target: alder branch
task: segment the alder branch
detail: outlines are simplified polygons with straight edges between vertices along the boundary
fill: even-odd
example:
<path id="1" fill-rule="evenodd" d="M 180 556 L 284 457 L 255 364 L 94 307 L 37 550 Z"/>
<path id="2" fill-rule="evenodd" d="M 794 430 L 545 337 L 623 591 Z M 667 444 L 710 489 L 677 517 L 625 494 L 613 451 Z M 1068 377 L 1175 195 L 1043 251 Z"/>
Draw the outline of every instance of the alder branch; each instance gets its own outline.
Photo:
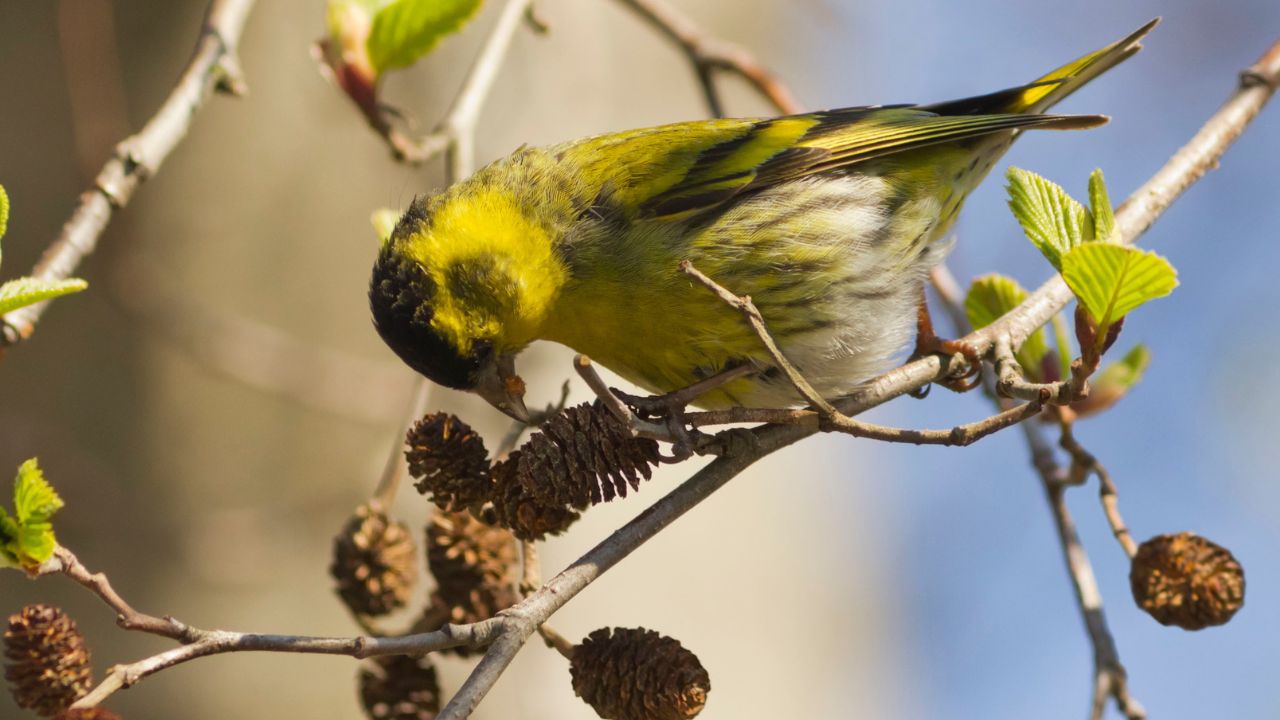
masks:
<path id="1" fill-rule="evenodd" d="M 1063 469 L 1054 459 L 1052 447 L 1045 439 L 1039 427 L 1027 422 L 1023 428 L 1032 456 L 1033 464 L 1039 474 L 1048 500 L 1075 597 L 1093 649 L 1095 675 L 1091 714 L 1092 720 L 1101 720 L 1107 697 L 1113 698 L 1119 710 L 1130 720 L 1143 720 L 1147 715 L 1142 707 L 1129 693 L 1127 675 L 1108 625 L 1101 595 L 1087 552 L 1084 548 L 1066 502 L 1065 493 L 1070 484 Z"/>
<path id="2" fill-rule="evenodd" d="M 1024 432 L 1032 457 L 1032 461 L 1045 491 L 1076 599 L 1094 655 L 1094 685 L 1091 703 L 1091 719 L 1101 720 L 1107 697 L 1114 698 L 1119 709 L 1131 720 L 1142 720 L 1146 713 L 1129 692 L 1126 672 L 1120 660 L 1117 647 L 1109 628 L 1089 556 L 1080 539 L 1065 501 L 1065 491 L 1071 484 L 1066 471 L 1057 464 L 1052 449 L 1035 423 L 1025 423 Z M 937 266 L 930 276 L 957 329 L 962 332 L 970 329 L 963 307 L 962 293 L 958 284 L 945 266 Z M 1001 397 L 995 379 L 989 375 L 983 375 L 983 390 L 998 408 L 1009 401 Z M 1115 487 L 1108 476 L 1103 490 L 1115 498 Z M 1067 446 L 1068 423 L 1063 423 L 1063 446 Z M 1070 410 L 1066 408 L 1055 407 L 1060 419 Z M 1104 496 L 1104 510 L 1108 503 Z"/>
<path id="3" fill-rule="evenodd" d="M 476 56 L 460 89 L 443 119 L 432 132 L 417 140 L 404 135 L 393 122 L 393 113 L 386 105 L 358 103 L 371 127 L 387 145 L 396 159 L 411 165 L 418 165 L 429 161 L 442 153 L 446 153 L 448 184 L 471 175 L 475 168 L 474 149 L 474 134 L 481 110 L 491 91 L 498 72 L 504 62 L 517 30 L 522 22 L 529 21 L 536 29 L 539 25 L 532 17 L 533 0 L 507 0 L 482 47 Z M 322 56 L 322 51 L 317 50 L 317 60 L 322 73 L 338 86 Z"/>
<path id="4" fill-rule="evenodd" d="M 254 0 L 213 0 L 206 12 L 194 54 L 169 96 L 140 132 L 122 141 L 97 176 L 92 188 L 81 194 L 79 203 L 57 238 L 46 250 L 30 274 L 43 282 L 69 279 L 84 259 L 93 252 L 101 235 L 116 210 L 126 207 L 139 186 L 158 171 L 165 160 L 188 133 L 196 115 L 214 90 L 238 96 L 247 92 L 237 57 L 238 42 Z M 15 345 L 31 336 L 50 302 L 44 301 L 10 312 L 0 320 L 0 347 Z"/>
<path id="5" fill-rule="evenodd" d="M 724 117 L 724 109 L 715 78 L 716 72 L 727 72 L 740 76 L 783 115 L 801 113 L 801 107 L 785 84 L 756 60 L 752 54 L 744 48 L 710 36 L 663 0 L 619 0 L 678 46 L 684 52 L 700 84 L 710 114 L 717 118 Z"/>
<path id="6" fill-rule="evenodd" d="M 252 651 L 343 655 L 359 658 L 400 654 L 420 654 L 459 646 L 480 647 L 494 640 L 502 628 L 502 620 L 495 618 L 467 625 L 447 624 L 432 632 L 410 634 L 397 637 L 321 637 L 247 633 L 196 628 L 171 617 L 158 617 L 137 611 L 115 591 L 105 574 L 90 572 L 69 549 L 59 546 L 53 557 L 39 568 L 37 575 L 62 574 L 89 590 L 117 613 L 117 624 L 123 629 L 148 633 L 178 641 L 181 646 L 132 663 L 113 667 L 101 683 L 74 704 L 77 708 L 95 706 L 117 691 L 131 686 L 154 673 L 201 657 L 232 652 Z"/>

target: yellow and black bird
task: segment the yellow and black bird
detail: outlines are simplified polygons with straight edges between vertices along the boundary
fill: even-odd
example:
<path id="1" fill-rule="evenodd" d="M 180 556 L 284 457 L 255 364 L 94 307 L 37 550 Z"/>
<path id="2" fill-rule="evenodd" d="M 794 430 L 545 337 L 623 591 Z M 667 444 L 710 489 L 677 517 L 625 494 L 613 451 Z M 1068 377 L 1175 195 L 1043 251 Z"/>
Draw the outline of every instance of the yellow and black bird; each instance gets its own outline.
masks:
<path id="1" fill-rule="evenodd" d="M 911 343 L 925 275 L 948 252 L 947 234 L 964 200 L 1024 128 L 1077 129 L 1102 125 L 1104 116 L 1045 114 L 1046 109 L 1139 50 L 1154 20 L 1123 39 L 1025 85 L 981 96 L 928 105 L 859 107 L 774 118 L 705 120 L 613 133 L 542 148 L 522 148 L 436 195 L 415 200 L 377 254 L 369 292 L 373 317 L 380 336 L 409 366 L 441 385 L 475 392 L 512 417 L 526 418 L 514 357 L 534 340 L 551 340 L 582 352 L 651 392 L 670 392 L 743 362 L 761 368 L 699 397 L 698 406 L 788 407 L 803 402 L 783 376 L 770 370 L 770 358 L 743 319 L 677 270 L 684 259 L 731 291 L 752 296 L 784 354 L 824 397 L 837 398 L 884 369 Z"/>

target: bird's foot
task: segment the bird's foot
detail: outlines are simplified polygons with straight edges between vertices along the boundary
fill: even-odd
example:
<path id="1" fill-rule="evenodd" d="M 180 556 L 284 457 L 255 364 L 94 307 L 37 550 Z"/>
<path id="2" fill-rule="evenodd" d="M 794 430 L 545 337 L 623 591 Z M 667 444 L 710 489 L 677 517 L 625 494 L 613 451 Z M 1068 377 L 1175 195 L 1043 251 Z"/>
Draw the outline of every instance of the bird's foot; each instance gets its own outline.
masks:
<path id="1" fill-rule="evenodd" d="M 940 354 L 949 359 L 958 354 L 966 361 L 959 374 L 950 374 L 936 382 L 942 386 L 955 392 L 965 392 L 978 386 L 981 382 L 982 356 L 974 347 L 967 342 L 940 338 L 934 330 L 927 303 L 922 290 L 918 309 L 916 346 L 909 360 L 913 360 L 933 354 Z M 912 393 L 916 397 L 921 398 L 927 396 L 928 392 L 926 387 L 919 393 Z"/>

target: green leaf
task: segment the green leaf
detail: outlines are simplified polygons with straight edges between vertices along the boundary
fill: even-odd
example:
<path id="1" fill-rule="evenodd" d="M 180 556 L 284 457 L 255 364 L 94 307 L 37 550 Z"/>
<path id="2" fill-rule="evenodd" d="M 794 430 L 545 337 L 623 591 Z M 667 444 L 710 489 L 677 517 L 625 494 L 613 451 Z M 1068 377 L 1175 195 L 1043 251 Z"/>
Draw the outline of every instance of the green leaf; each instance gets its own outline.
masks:
<path id="1" fill-rule="evenodd" d="M 71 279 L 56 281 L 49 281 L 28 277 L 22 277 L 0 285 L 0 316 L 19 308 L 46 300 L 81 291 L 87 288 L 87 283 L 80 279 Z"/>
<path id="2" fill-rule="evenodd" d="M 18 543 L 21 533 L 21 529 L 17 522 L 0 506 L 0 567 L 21 567 L 21 563 L 17 554 Z"/>
<path id="3" fill-rule="evenodd" d="M 390 238 L 399 220 L 401 213 L 389 208 L 380 208 L 373 211 L 370 217 L 370 221 L 381 244 L 385 244 Z"/>
<path id="4" fill-rule="evenodd" d="M 1178 284 L 1174 268 L 1166 259 L 1152 252 L 1125 246 L 1103 243 L 1093 243 L 1076 247 L 1062 258 L 1062 275 L 1067 284 L 1097 325 L 1097 337 L 1103 340 L 1112 324 L 1147 301 L 1168 295 Z"/>
<path id="5" fill-rule="evenodd" d="M 1095 228 L 1095 236 L 1098 241 L 1107 242 L 1114 242 L 1115 222 L 1113 209 L 1101 170 L 1096 168 L 1090 176 L 1088 185 L 1090 208 Z"/>
<path id="6" fill-rule="evenodd" d="M 50 522 L 40 522 L 26 523 L 22 525 L 17 544 L 17 555 L 20 564 L 27 568 L 35 568 L 51 558 L 58 545 Z"/>
<path id="7" fill-rule="evenodd" d="M 1110 408 L 1125 396 L 1141 379 L 1151 360 L 1151 355 L 1148 349 L 1141 344 L 1134 347 L 1120 360 L 1109 364 L 1090 380 L 1090 392 L 1086 398 L 1073 402 L 1071 406 L 1081 418 L 1096 415 Z"/>
<path id="8" fill-rule="evenodd" d="M 1126 392 L 1140 381 L 1151 362 L 1151 354 L 1146 346 L 1140 344 L 1135 346 L 1118 361 L 1109 364 L 1089 382 L 1092 387 L 1107 392 L 1114 389 Z"/>
<path id="9" fill-rule="evenodd" d="M 12 517 L 0 510 L 0 533 L 3 537 L 3 545 L 0 549 L 0 555 L 7 565 L 17 565 L 28 569 L 36 567 L 50 558 L 56 547 L 56 540 L 50 520 L 53 514 L 63 507 L 63 501 L 45 479 L 36 459 L 32 457 L 19 467 L 14 486 L 14 513 Z"/>
<path id="10" fill-rule="evenodd" d="M 1027 291 L 1011 278 L 996 273 L 976 278 L 971 285 L 965 300 L 965 313 L 975 329 L 986 327 L 1022 303 L 1028 296 Z M 1049 350 L 1043 328 L 1039 328 L 1025 341 L 1015 354 L 1019 363 L 1029 377 L 1037 379 L 1041 376 L 1040 361 Z"/>
<path id="11" fill-rule="evenodd" d="M 19 524 L 24 525 L 34 522 L 47 522 L 52 515 L 64 506 L 63 501 L 44 477 L 36 458 L 30 458 L 19 467 L 14 488 L 14 513 Z"/>
<path id="12" fill-rule="evenodd" d="M 9 215 L 9 199 L 3 185 L 0 185 L 0 239 L 6 234 Z"/>
<path id="13" fill-rule="evenodd" d="M 1007 173 L 1009 206 L 1028 238 L 1042 253 L 1057 270 L 1062 270 L 1062 257 L 1074 248 L 1094 238 L 1093 222 L 1087 210 L 1058 185 L 1034 173 L 1011 166 Z"/>
<path id="14" fill-rule="evenodd" d="M 458 30 L 479 8 L 481 0 L 393 0 L 381 8 L 374 17 L 367 45 L 374 70 L 380 74 L 390 69 L 407 67 L 433 48 L 441 38 Z"/>

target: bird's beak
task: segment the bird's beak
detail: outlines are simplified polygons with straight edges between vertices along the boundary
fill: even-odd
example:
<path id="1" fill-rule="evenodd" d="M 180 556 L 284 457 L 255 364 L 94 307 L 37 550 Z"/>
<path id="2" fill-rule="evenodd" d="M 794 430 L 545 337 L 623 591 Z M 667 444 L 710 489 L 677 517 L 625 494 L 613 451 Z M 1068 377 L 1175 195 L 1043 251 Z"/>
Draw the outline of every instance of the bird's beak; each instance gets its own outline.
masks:
<path id="1" fill-rule="evenodd" d="M 530 416 L 523 400 L 525 389 L 524 381 L 515 373 L 514 362 L 514 355 L 503 355 L 480 370 L 475 392 L 498 410 L 517 421 L 528 423 Z"/>

